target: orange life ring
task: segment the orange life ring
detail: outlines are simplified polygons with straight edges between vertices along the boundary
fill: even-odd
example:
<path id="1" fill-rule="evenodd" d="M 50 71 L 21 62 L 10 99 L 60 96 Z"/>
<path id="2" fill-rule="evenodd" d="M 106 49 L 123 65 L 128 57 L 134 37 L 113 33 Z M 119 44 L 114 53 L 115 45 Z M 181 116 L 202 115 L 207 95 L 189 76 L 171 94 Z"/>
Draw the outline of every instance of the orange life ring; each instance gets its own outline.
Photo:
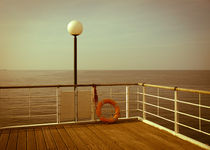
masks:
<path id="1" fill-rule="evenodd" d="M 102 122 L 111 123 L 112 123 L 118 120 L 118 119 L 120 115 L 120 109 L 116 102 L 113 100 L 109 99 L 105 99 L 101 101 L 100 101 L 97 106 L 96 111 L 97 116 L 99 117 Z M 104 104 L 108 104 L 106 103 L 112 104 L 115 109 L 115 113 L 113 117 L 111 118 L 106 118 L 103 116 L 101 116 L 101 109 Z"/>

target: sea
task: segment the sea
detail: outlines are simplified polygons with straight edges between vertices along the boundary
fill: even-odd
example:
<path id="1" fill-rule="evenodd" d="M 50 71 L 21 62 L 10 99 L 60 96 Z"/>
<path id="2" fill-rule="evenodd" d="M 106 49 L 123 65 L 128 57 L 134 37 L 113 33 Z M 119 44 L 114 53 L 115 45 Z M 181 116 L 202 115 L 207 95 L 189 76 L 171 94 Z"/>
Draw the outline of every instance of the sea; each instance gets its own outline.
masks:
<path id="1" fill-rule="evenodd" d="M 204 90 L 210 90 L 210 70 L 96 70 L 78 70 L 78 84 L 95 83 L 95 84 L 100 83 L 136 83 L 140 82 L 143 83 L 147 83 L 161 85 L 174 86 L 178 87 L 195 89 Z M 73 84 L 74 82 L 74 77 L 73 71 L 61 70 L 0 70 L 0 86 L 5 86 L 28 85 L 40 85 Z"/>
<path id="2" fill-rule="evenodd" d="M 210 91 L 210 70 L 78 70 L 78 84 L 98 84 L 121 83 L 146 83 L 150 84 L 201 90 Z M 55 89 L 30 89 L 0 89 L 0 127 L 15 125 L 19 125 L 31 123 L 46 123 L 41 121 L 56 122 L 56 93 Z M 20 86 L 43 85 L 59 85 L 74 84 L 74 72 L 69 70 L 0 70 L 0 86 Z M 62 88 L 61 97 L 63 100 L 59 104 L 59 108 L 60 120 L 67 121 L 72 121 L 74 117 L 72 88 Z M 122 111 L 121 114 L 123 118 L 125 115 L 125 104 L 121 104 L 125 99 L 125 87 L 120 87 L 116 90 L 112 87 L 104 88 L 99 88 L 98 94 L 100 100 L 107 97 L 116 100 L 119 104 Z M 90 114 L 91 110 L 89 106 L 91 103 L 91 88 L 87 89 L 82 89 L 84 93 L 79 93 L 80 97 L 79 104 L 79 115 L 82 120 L 88 119 L 87 114 Z M 210 145 L 210 136 L 195 132 L 193 130 L 180 126 L 180 133 Z M 133 109 L 136 108 L 142 111 L 142 104 L 137 104 L 136 99 L 142 102 L 142 96 L 138 96 L 137 91 L 143 89 L 136 87 L 132 87 L 131 93 L 136 93 L 130 96 L 133 101 L 129 108 Z M 147 108 L 148 112 L 160 115 L 172 120 L 174 119 L 174 114 L 169 111 L 158 109 L 148 105 Z M 198 129 L 199 127 L 199 123 L 198 119 L 193 119 L 185 116 L 179 115 L 179 122 L 183 123 Z M 173 130 L 174 124 L 147 114 L 147 119 Z M 186 113 L 197 116 L 199 112 L 198 107 L 189 106 L 180 104 L 179 110 Z M 178 98 L 183 97 L 186 102 L 190 102 L 198 104 L 198 95 L 194 94 L 190 95 L 186 93 L 178 93 Z M 201 95 L 202 105 L 210 106 L 210 95 Z M 170 109 L 174 109 L 174 103 L 166 102 L 160 100 L 158 105 Z M 210 123 L 205 121 L 201 121 L 201 127 L 203 131 L 210 133 Z M 210 120 L 210 113 L 209 109 L 203 108 L 201 112 L 202 117 Z M 173 92 L 160 91 L 160 97 L 162 93 L 169 96 L 169 98 L 173 98 Z M 146 97 L 148 103 L 157 104 L 157 99 Z M 131 112 L 130 114 L 134 116 L 138 115 L 142 116 L 142 112 Z M 147 89 L 153 94 L 158 92 L 156 91 Z M 108 95 L 113 92 L 112 96 Z M 122 96 L 118 96 L 120 92 Z M 52 117 L 48 116 L 49 113 Z"/>

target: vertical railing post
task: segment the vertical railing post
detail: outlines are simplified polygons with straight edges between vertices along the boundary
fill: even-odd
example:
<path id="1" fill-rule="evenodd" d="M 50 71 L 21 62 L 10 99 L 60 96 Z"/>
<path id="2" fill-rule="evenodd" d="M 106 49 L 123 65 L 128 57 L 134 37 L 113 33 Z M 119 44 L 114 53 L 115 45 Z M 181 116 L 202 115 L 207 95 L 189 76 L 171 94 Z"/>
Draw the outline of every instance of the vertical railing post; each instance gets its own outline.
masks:
<path id="1" fill-rule="evenodd" d="M 129 86 L 126 86 L 126 118 L 129 118 Z"/>
<path id="2" fill-rule="evenodd" d="M 59 106 L 59 87 L 56 87 L 56 117 L 57 123 L 60 123 L 60 116 L 59 109 L 60 111 Z"/>
<path id="3" fill-rule="evenodd" d="M 145 105 L 146 100 L 145 93 L 146 95 L 145 91 L 146 92 L 144 84 L 143 86 L 142 84 L 143 88 L 143 96 L 142 94 L 143 98 L 142 97 L 143 101 L 143 104 L 142 102 L 143 106 L 142 108 L 143 110 L 143 119 L 146 119 L 146 105 L 145 107 L 146 103 Z"/>
<path id="4" fill-rule="evenodd" d="M 139 92 L 139 87 L 137 87 L 137 110 L 141 109 L 139 107 L 139 100 L 140 102 L 139 95 L 140 95 Z"/>
<path id="5" fill-rule="evenodd" d="M 29 118 L 30 120 L 31 114 L 31 89 L 29 87 L 28 92 L 29 92 L 28 99 L 28 110 Z"/>
<path id="6" fill-rule="evenodd" d="M 95 94 L 96 88 L 95 90 L 96 86 L 92 86 L 92 90 L 91 99 L 91 119 L 92 121 L 95 120 L 95 98 L 96 92 Z"/>
<path id="7" fill-rule="evenodd" d="M 199 130 L 201 130 L 201 94 L 199 92 Z"/>
<path id="8" fill-rule="evenodd" d="M 178 111 L 177 98 L 177 92 L 176 88 L 178 87 L 175 87 L 174 90 L 174 127 L 175 133 L 179 133 L 179 129 L 178 122 L 179 124 L 178 115 Z"/>
<path id="9" fill-rule="evenodd" d="M 157 100 L 157 114 L 159 117 L 159 107 L 160 109 L 159 104 L 159 88 L 157 88 L 157 97 L 158 95 Z"/>

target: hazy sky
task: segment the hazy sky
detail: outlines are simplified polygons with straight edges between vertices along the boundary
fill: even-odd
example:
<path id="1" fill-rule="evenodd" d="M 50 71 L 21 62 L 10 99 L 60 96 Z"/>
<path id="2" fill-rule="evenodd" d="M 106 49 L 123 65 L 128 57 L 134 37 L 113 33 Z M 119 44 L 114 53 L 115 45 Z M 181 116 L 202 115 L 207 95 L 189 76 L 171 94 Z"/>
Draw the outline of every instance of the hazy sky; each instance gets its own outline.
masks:
<path id="1" fill-rule="evenodd" d="M 73 69 L 73 37 L 69 35 L 66 28 L 69 21 L 75 19 L 83 22 L 84 31 L 78 38 L 78 69 L 87 70 L 102 69 L 109 70 L 140 69 L 210 69 L 210 0 L 0 0 L 0 69 Z"/>

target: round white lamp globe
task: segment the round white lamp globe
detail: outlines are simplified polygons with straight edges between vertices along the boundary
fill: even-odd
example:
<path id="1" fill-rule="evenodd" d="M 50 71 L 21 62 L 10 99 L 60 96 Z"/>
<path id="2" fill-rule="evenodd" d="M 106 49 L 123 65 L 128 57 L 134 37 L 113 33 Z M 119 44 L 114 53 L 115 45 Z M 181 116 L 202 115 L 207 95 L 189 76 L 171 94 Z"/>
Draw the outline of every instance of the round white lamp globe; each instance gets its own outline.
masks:
<path id="1" fill-rule="evenodd" d="M 67 27 L 68 32 L 72 35 L 76 36 L 81 34 L 83 30 L 83 26 L 82 26 L 81 22 L 74 20 L 70 22 L 69 23 Z"/>

